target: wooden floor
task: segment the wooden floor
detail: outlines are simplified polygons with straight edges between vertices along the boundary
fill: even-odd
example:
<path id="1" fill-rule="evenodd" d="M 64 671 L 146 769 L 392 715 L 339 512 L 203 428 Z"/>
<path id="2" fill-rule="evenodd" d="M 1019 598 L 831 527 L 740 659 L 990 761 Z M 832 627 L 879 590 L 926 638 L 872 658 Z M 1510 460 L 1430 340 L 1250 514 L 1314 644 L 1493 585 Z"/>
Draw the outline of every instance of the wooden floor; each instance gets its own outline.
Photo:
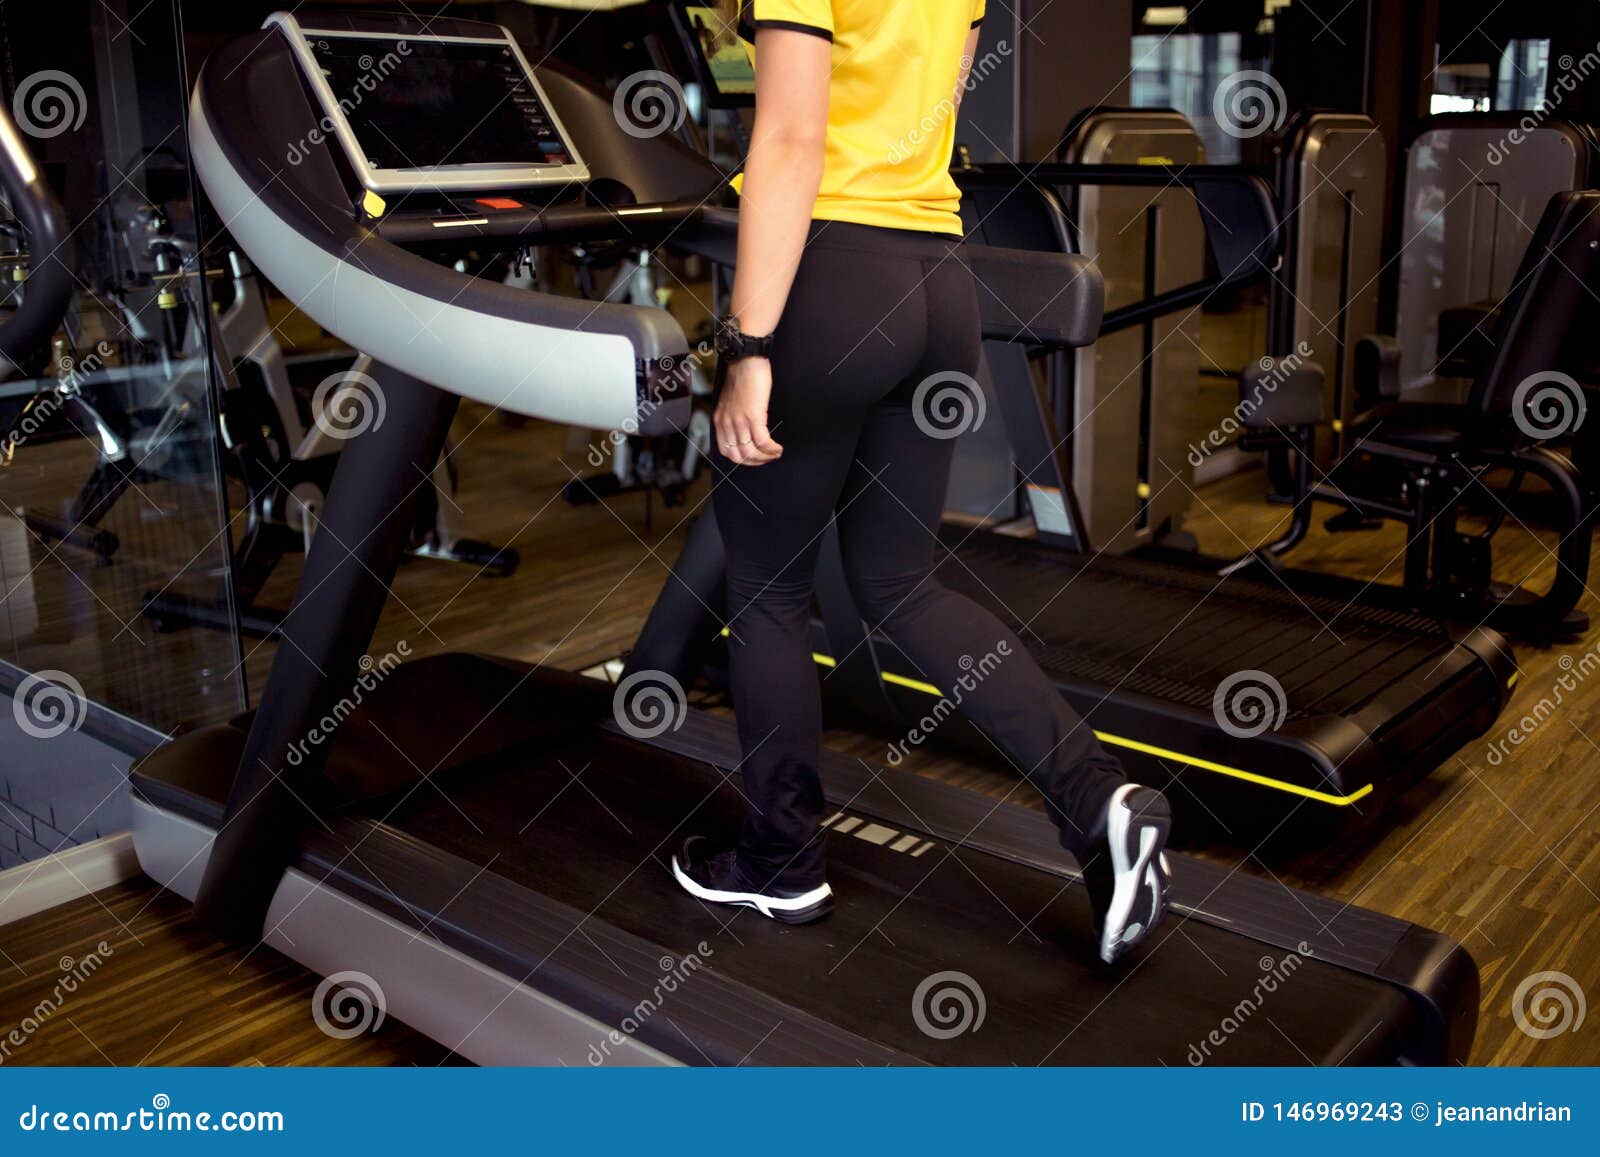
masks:
<path id="1" fill-rule="evenodd" d="M 186 903 L 141 878 L 0 930 L 0 1060 L 13 1065 L 182 1065 L 186 1066 L 439 1064 L 448 1062 L 446 1050 L 391 1019 L 376 1032 L 341 1040 L 321 1031 L 311 1013 L 318 979 L 276 952 L 261 948 L 250 954 L 222 947 L 194 923 Z M 6 1036 L 15 1026 L 24 1034 L 20 1045 Z"/>
<path id="2" fill-rule="evenodd" d="M 1241 871 L 1265 874 L 1441 930 L 1464 943 L 1480 965 L 1484 992 L 1475 1064 L 1565 1064 L 1600 1063 L 1600 1033 L 1594 1024 L 1540 1041 L 1517 1029 L 1511 1006 L 1519 984 L 1537 972 L 1564 972 L 1586 995 L 1600 992 L 1600 696 L 1581 685 L 1498 767 L 1487 758 L 1487 739 L 1460 752 L 1396 807 L 1393 825 L 1361 845 L 1327 849 L 1288 863 L 1244 860 Z M 0 930 L 0 1039 L 53 991 L 62 956 L 79 957 L 104 938 L 115 950 L 105 968 L 6 1063 L 439 1063 L 442 1051 L 392 1021 L 379 1032 L 347 1043 L 325 1037 L 309 1015 L 317 979 L 263 949 L 246 958 L 214 946 L 189 920 L 182 905 L 144 884 L 132 884 Z M 578 669 L 629 647 L 676 551 L 686 510 L 656 511 L 653 529 L 645 527 L 643 500 L 629 497 L 604 508 L 572 509 L 553 495 L 583 465 L 584 451 L 547 426 L 513 429 L 481 409 L 467 406 L 457 424 L 463 466 L 462 515 L 478 535 L 520 547 L 525 567 L 509 579 L 478 579 L 460 566 L 420 561 L 403 568 L 372 654 L 406 641 L 413 653 L 481 649 Z M 1194 527 L 1208 551 L 1228 555 L 1269 537 L 1282 511 L 1259 502 L 1260 475 L 1244 475 L 1209 488 L 1195 502 Z M 1318 532 L 1297 557 L 1298 563 L 1370 577 L 1398 566 L 1399 535 L 1328 536 Z M 1523 670 L 1504 728 L 1556 691 L 1557 681 L 1585 651 L 1576 645 L 1543 650 L 1520 647 Z M 917 770 L 988 794 L 1032 802 L 1002 769 L 923 751 Z M 1512 529 L 1502 573 L 1518 578 L 1548 564 L 1546 546 Z M 835 731 L 828 742 L 881 760 L 883 740 Z M 262 682 L 272 648 L 247 642 L 246 668 L 253 688 Z M 269 596 L 286 603 L 298 566 L 291 563 L 277 576 Z M 1209 847 L 1201 853 L 1226 862 L 1239 861 L 1237 852 Z M 1590 597 L 1585 608 L 1600 618 L 1600 601 Z"/>

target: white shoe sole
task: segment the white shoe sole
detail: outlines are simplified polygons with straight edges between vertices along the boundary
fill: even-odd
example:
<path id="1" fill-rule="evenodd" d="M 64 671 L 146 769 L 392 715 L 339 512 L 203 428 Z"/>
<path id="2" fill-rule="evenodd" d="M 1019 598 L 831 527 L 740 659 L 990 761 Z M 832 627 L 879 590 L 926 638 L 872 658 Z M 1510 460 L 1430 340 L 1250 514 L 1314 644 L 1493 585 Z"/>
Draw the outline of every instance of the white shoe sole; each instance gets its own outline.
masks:
<path id="1" fill-rule="evenodd" d="M 687 892 L 707 902 L 747 907 L 758 911 L 763 915 L 781 922 L 795 922 L 797 918 L 830 900 L 832 896 L 831 885 L 825 884 L 795 897 L 772 897 L 758 893 L 725 891 L 704 887 L 690 877 L 680 866 L 678 859 L 675 855 L 671 862 L 672 871 L 677 881 Z"/>
<path id="2" fill-rule="evenodd" d="M 1163 850 L 1170 822 L 1167 818 L 1153 820 L 1137 817 L 1124 801 L 1126 797 L 1139 789 L 1139 785 L 1131 784 L 1119 788 L 1108 805 L 1108 835 L 1113 871 L 1113 895 L 1105 919 L 1100 950 L 1101 959 L 1108 965 L 1140 941 L 1166 914 L 1170 867 Z M 1141 913 L 1142 919 L 1132 920 L 1135 907 L 1145 889 L 1149 889 L 1148 904 Z M 1130 858 L 1130 844 L 1137 826 L 1137 847 Z"/>

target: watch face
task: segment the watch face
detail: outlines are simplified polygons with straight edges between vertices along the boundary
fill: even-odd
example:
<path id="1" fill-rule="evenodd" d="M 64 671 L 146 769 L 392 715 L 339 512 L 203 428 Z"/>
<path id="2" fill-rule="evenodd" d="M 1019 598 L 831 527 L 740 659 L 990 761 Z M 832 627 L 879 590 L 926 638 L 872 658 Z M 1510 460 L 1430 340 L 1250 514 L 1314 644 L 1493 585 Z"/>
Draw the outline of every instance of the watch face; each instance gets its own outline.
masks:
<path id="1" fill-rule="evenodd" d="M 716 324 L 715 350 L 720 356 L 734 359 L 769 356 L 774 339 L 772 335 L 756 337 L 743 333 L 736 319 L 720 319 Z"/>

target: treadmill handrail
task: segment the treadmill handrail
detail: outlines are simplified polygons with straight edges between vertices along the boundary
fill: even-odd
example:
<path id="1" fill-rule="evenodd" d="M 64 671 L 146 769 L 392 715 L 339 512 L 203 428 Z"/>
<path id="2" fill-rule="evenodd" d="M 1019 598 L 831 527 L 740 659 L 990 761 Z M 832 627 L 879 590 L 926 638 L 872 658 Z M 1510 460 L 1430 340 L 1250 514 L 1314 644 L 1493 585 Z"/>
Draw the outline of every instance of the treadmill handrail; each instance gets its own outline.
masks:
<path id="1" fill-rule="evenodd" d="M 64 211 L 26 147 L 8 108 L 0 103 L 0 176 L 14 213 L 26 232 L 31 259 L 21 303 L 0 328 L 0 381 L 14 376 L 22 363 L 53 337 L 69 308 L 76 280 L 71 271 L 72 242 Z"/>
<path id="2" fill-rule="evenodd" d="M 1046 348 L 1077 348 L 1091 345 L 1104 330 L 1101 320 L 1104 312 L 1104 280 L 1093 260 L 1078 254 L 988 245 L 969 239 L 964 246 L 964 256 L 981 291 L 978 296 L 983 338 Z M 706 205 L 676 229 L 666 243 L 676 252 L 696 255 L 731 269 L 736 263 L 738 216 L 736 209 Z"/>
<path id="3" fill-rule="evenodd" d="M 378 237 L 403 247 L 455 240 L 489 238 L 520 241 L 532 245 L 564 244 L 594 240 L 656 240 L 661 231 L 697 220 L 709 208 L 704 201 L 680 201 L 610 207 L 595 205 L 559 205 L 477 213 L 395 212 L 377 221 L 372 229 Z"/>
<path id="4" fill-rule="evenodd" d="M 1051 348 L 1083 348 L 1094 344 L 1103 324 L 1105 293 L 1103 274 L 1092 260 L 1079 254 L 1040 252 L 967 243 L 963 251 L 979 290 L 979 306 L 983 339 Z"/>
<path id="5" fill-rule="evenodd" d="M 952 171 L 962 188 L 1007 189 L 1026 184 L 1048 192 L 1064 187 L 1095 187 L 1184 188 L 1194 193 L 1217 275 L 1153 295 L 1131 305 L 1106 312 L 1099 331 L 1103 337 L 1202 302 L 1220 290 L 1264 277 L 1281 267 L 1284 251 L 1284 234 L 1270 186 L 1258 172 L 1242 166 L 1190 165 L 1115 165 L 1044 163 L 1027 166 L 1002 161 Z"/>

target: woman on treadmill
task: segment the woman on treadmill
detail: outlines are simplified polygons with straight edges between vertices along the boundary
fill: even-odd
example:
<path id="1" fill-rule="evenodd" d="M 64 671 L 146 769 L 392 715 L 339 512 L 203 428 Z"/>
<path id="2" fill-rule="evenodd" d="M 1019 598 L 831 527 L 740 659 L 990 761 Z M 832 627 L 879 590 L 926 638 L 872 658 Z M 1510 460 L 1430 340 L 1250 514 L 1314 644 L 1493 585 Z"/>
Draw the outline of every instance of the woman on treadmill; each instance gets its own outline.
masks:
<path id="1" fill-rule="evenodd" d="M 1164 848 L 1171 816 L 1162 794 L 1130 782 L 1008 629 L 980 606 L 944 588 L 935 576 L 935 547 L 955 444 L 927 421 L 928 388 L 976 374 L 981 343 L 977 289 L 962 256 L 958 190 L 949 173 L 957 113 L 977 44 L 985 0 L 744 0 L 745 31 L 756 43 L 757 117 L 742 181 L 737 270 L 730 317 L 719 321 L 718 354 L 728 368 L 716 409 L 713 502 L 728 554 L 731 672 L 748 812 L 736 847 L 691 837 L 672 861 L 676 879 L 702 901 L 747 906 L 784 923 L 811 923 L 832 911 L 822 821 L 820 690 L 809 639 L 813 576 L 824 533 L 835 519 L 857 607 L 939 687 L 967 686 L 959 708 L 1043 794 L 1062 841 L 1084 870 L 1107 963 L 1138 943 L 1163 918 L 1169 884 Z"/>

